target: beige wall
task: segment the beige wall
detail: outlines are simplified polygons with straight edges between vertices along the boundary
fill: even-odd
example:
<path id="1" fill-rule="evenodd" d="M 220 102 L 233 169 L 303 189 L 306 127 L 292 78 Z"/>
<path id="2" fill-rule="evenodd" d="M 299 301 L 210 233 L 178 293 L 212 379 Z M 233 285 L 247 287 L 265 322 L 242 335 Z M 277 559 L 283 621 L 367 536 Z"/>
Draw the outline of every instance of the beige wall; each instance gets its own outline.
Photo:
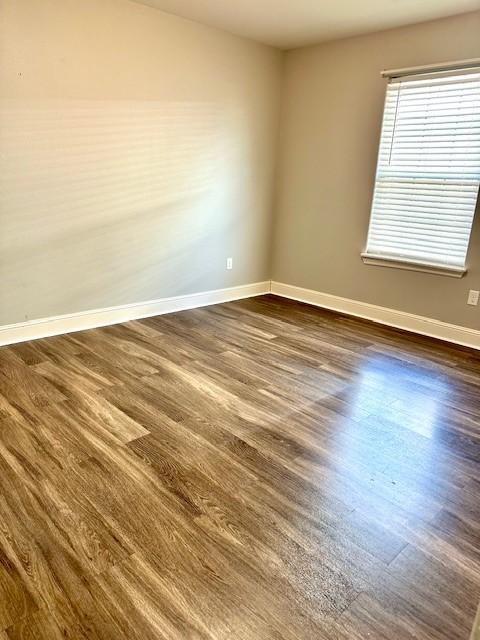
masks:
<path id="1" fill-rule="evenodd" d="M 468 260 L 469 272 L 461 281 L 445 277 L 364 265 L 359 258 L 366 239 L 385 86 L 380 69 L 480 56 L 480 12 L 287 52 L 282 96 L 283 53 L 125 0 L 2 0 L 0 10 L 0 325 L 56 315 L 254 282 L 272 277 L 279 281 L 473 327 L 480 328 L 480 308 L 466 306 L 467 290 L 480 288 L 480 217 L 477 213 Z M 277 153 L 278 113 L 281 102 L 283 111 L 277 179 L 276 224 L 272 227 L 272 186 Z M 225 259 L 234 256 L 234 271 L 225 271 Z"/>
<path id="2" fill-rule="evenodd" d="M 249 283 L 269 279 L 273 173 L 282 64 L 281 52 L 124 0 L 1 0 L 0 17 L 0 325 L 49 316 Z M 234 257 L 234 269 L 227 272 L 224 265 L 228 256 Z"/>
<path id="3" fill-rule="evenodd" d="M 277 212 L 273 258 L 272 279 L 286 283 L 425 316 L 469 327 L 480 328 L 480 308 L 465 305 L 469 288 L 480 290 L 480 215 L 477 211 L 468 257 L 468 275 L 459 280 L 448 277 L 362 264 L 360 256 L 366 241 L 384 98 L 385 82 L 380 76 L 381 69 L 405 67 L 480 56 L 480 12 L 291 51 L 287 54 L 281 129 L 281 155 L 278 176 Z"/>

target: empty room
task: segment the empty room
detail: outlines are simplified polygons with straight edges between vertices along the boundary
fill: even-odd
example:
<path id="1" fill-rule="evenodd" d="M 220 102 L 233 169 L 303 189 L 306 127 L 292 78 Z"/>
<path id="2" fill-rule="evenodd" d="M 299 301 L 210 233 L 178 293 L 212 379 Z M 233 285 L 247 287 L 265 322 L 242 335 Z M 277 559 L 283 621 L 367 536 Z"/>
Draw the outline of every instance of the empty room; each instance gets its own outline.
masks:
<path id="1" fill-rule="evenodd" d="M 0 640 L 480 640 L 480 0 L 242 0 L 0 0 Z"/>

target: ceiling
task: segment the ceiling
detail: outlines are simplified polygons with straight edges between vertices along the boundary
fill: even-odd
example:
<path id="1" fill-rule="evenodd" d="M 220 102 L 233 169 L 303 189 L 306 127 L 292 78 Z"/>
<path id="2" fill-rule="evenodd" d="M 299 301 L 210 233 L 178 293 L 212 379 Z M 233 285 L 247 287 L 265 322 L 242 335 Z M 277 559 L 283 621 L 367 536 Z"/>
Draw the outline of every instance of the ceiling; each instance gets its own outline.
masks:
<path id="1" fill-rule="evenodd" d="M 158 9 L 284 49 L 405 25 L 480 9 L 480 0 L 134 0 Z"/>

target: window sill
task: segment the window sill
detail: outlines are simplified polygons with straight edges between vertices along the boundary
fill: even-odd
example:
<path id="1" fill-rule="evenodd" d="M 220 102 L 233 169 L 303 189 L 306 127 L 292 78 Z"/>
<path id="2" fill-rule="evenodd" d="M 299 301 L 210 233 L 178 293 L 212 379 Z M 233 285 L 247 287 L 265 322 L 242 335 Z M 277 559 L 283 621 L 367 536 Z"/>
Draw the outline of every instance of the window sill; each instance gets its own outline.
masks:
<path id="1" fill-rule="evenodd" d="M 467 270 L 455 267 L 433 265 L 426 263 L 395 259 L 366 253 L 361 254 L 362 259 L 365 264 L 415 271 L 423 272 L 432 274 L 441 275 L 457 278 L 463 277 Z"/>

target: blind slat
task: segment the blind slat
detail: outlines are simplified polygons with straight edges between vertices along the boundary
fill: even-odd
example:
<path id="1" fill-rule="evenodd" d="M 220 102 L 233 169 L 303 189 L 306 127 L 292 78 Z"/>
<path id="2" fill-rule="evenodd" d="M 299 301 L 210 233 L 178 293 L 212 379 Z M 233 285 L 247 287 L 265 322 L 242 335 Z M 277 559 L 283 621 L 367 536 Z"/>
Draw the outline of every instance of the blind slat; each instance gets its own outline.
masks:
<path id="1" fill-rule="evenodd" d="M 395 79 L 391 80 L 387 87 L 375 185 L 366 253 L 372 255 L 464 268 L 480 181 L 480 70 L 464 71 L 456 73 L 437 74 L 433 76 Z"/>

